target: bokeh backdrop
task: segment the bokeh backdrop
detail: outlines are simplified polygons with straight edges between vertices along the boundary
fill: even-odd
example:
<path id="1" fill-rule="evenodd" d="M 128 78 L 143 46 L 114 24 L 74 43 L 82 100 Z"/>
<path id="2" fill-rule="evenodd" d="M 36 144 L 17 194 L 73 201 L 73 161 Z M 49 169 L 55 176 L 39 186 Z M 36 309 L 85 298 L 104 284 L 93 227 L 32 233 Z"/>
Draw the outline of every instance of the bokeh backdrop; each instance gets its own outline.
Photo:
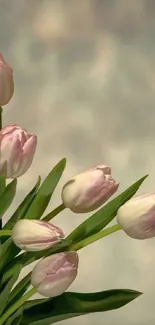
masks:
<path id="1" fill-rule="evenodd" d="M 67 168 L 50 205 L 46 212 L 60 204 L 60 191 L 63 184 L 69 177 L 96 164 L 108 163 L 112 167 L 113 175 L 120 183 L 120 192 L 146 173 L 151 174 L 139 192 L 155 191 L 155 29 L 155 0 L 11 0 L 0 0 L 0 50 L 14 70 L 15 92 L 13 99 L 4 109 L 3 125 L 15 123 L 38 135 L 38 148 L 33 164 L 26 175 L 20 178 L 18 184 L 18 194 L 6 218 L 31 188 L 36 180 L 38 174 L 44 177 L 54 165 L 63 157 L 67 157 Z M 96 291 L 113 288 L 127 288 L 136 289 L 145 293 L 140 298 L 121 309 L 116 311 L 85 316 L 58 323 L 64 325 L 102 325 L 155 325 L 155 239 L 144 241 L 138 241 L 130 239 L 122 232 L 118 232 L 80 251 L 80 261 L 79 276 L 70 289 L 85 292 Z M 85 219 L 88 215 L 74 215 L 69 211 L 65 211 L 60 214 L 55 221 L 67 234 L 77 225 Z"/>

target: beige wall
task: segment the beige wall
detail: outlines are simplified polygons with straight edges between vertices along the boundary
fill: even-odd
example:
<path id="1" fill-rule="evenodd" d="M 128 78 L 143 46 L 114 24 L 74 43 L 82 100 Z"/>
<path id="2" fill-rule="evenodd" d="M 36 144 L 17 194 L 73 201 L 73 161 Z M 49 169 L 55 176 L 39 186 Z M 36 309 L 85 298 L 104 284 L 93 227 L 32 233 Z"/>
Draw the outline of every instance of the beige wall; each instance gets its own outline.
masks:
<path id="1" fill-rule="evenodd" d="M 155 187 L 155 42 L 154 38 L 155 30 L 155 0 L 46 0 L 0 0 L 0 49 L 14 70 L 15 82 L 15 94 L 13 99 L 4 110 L 4 124 L 16 123 L 37 134 L 39 139 L 37 151 L 34 162 L 28 173 L 19 180 L 18 195 L 12 207 L 11 212 L 35 182 L 38 173 L 44 177 L 58 160 L 65 156 L 69 159 L 66 171 L 49 207 L 48 211 L 60 203 L 60 190 L 63 183 L 71 176 L 78 172 L 95 164 L 108 163 L 113 167 L 113 174 L 120 183 L 120 191 L 145 174 L 149 172 L 150 176 L 140 191 L 153 191 Z M 154 305 L 155 301 L 155 240 L 151 239 L 143 242 L 132 240 L 122 233 L 117 233 L 81 251 L 79 276 L 71 289 L 84 292 L 114 288 L 130 288 L 145 292 L 143 296 L 125 307 L 117 311 L 86 316 L 61 322 L 65 325 L 102 325 L 154 325 L 155 321 Z M 82 215 L 74 215 L 67 210 L 54 221 L 64 229 L 66 234 L 87 217 Z"/>

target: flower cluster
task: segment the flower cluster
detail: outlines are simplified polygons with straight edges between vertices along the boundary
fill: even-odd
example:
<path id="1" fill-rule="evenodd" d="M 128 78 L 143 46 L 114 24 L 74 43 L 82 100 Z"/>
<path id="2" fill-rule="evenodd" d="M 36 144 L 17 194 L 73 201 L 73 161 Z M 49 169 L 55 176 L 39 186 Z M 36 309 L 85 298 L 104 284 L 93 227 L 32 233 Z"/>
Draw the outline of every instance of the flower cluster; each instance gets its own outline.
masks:
<path id="1" fill-rule="evenodd" d="M 16 265 L 17 269 L 24 265 L 24 261 L 29 264 L 27 258 L 34 256 L 34 260 L 42 258 L 33 269 L 29 280 L 34 290 L 45 297 L 55 297 L 64 293 L 76 278 L 78 271 L 79 258 L 77 250 L 111 233 L 121 229 L 129 236 L 136 239 L 145 239 L 155 237 L 155 194 L 147 194 L 132 198 L 145 178 L 145 176 L 120 195 L 101 208 L 116 192 L 120 184 L 112 177 L 111 168 L 107 165 L 98 165 L 78 174 L 70 179 L 63 187 L 61 191 L 62 204 L 40 221 L 64 169 L 63 164 L 58 163 L 42 184 L 38 183 L 27 196 L 1 231 L 3 239 L 1 247 L 1 257 L 0 272 L 11 263 L 11 253 L 15 262 L 23 261 Z M 14 198 L 15 192 L 16 179 L 26 173 L 32 163 L 35 154 L 37 143 L 37 136 L 28 132 L 18 125 L 10 125 L 2 128 L 0 124 L 0 205 L 2 216 Z M 135 291 L 117 292 L 115 297 L 109 298 L 116 292 L 112 290 L 108 295 L 104 295 L 102 300 L 94 303 L 97 309 L 93 309 L 92 297 L 86 301 L 79 303 L 75 296 L 75 305 L 73 309 L 65 300 L 68 315 L 86 313 L 84 312 L 107 310 L 120 307 L 137 297 L 140 293 Z M 64 231 L 49 221 L 65 208 L 69 208 L 73 213 L 88 213 L 100 208 L 100 209 L 78 227 L 66 239 Z M 0 53 L 0 118 L 2 114 L 2 105 L 6 105 L 12 97 L 14 91 L 13 72 Z M 27 297 L 23 298 L 23 291 L 27 289 L 27 278 L 11 295 L 13 301 L 18 301 L 6 310 L 0 306 L 0 313 L 5 313 L 0 318 L 0 324 L 6 324 L 6 321 L 23 304 Z M 4 287 L 4 300 L 10 304 L 10 300 L 6 296 L 14 283 L 12 279 L 18 279 L 19 272 L 7 283 L 13 268 L 1 280 L 0 289 L 0 302 Z M 118 224 L 107 229 L 101 230 L 110 223 L 116 215 Z M 6 187 L 5 179 L 14 179 Z M 13 323 L 9 320 L 8 324 L 16 324 L 13 317 Z M 68 239 L 72 239 L 70 244 L 66 243 Z M 22 250 L 26 253 L 17 255 Z M 12 239 L 7 240 L 8 234 Z M 25 321 L 19 324 L 28 324 Z M 62 301 L 59 307 L 63 307 Z M 10 250 L 7 256 L 7 249 Z M 104 302 L 107 296 L 108 301 Z M 21 300 L 17 300 L 20 295 Z M 56 305 L 56 315 L 58 310 Z"/>

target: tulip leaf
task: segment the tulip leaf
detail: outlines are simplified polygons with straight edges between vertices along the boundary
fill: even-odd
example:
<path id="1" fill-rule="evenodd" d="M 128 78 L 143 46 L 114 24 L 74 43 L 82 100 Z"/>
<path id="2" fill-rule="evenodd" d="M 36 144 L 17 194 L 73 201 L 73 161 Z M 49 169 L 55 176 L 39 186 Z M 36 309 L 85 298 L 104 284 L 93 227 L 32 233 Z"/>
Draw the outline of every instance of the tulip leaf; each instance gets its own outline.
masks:
<path id="1" fill-rule="evenodd" d="M 6 179 L 4 175 L 0 175 L 0 195 L 3 193 L 6 185 Z"/>
<path id="2" fill-rule="evenodd" d="M 0 273 L 7 264 L 10 260 L 12 260 L 15 255 L 19 252 L 19 248 L 13 243 L 12 238 L 9 238 L 6 242 L 1 245 L 1 254 L 0 259 L 1 257 L 0 266 Z"/>
<path id="3" fill-rule="evenodd" d="M 117 210 L 135 194 L 141 185 L 148 175 L 146 175 L 140 179 L 119 195 L 111 201 L 105 205 L 85 221 L 78 226 L 67 238 L 68 240 L 72 240 L 74 244 L 78 242 L 78 241 L 88 237 L 103 229 L 103 228 L 113 220 L 117 213 Z"/>
<path id="4" fill-rule="evenodd" d="M 2 217 L 3 215 L 9 207 L 11 204 L 13 200 L 16 193 L 17 179 L 14 179 L 13 181 L 8 184 L 0 196 L 0 216 Z"/>
<path id="5" fill-rule="evenodd" d="M 35 186 L 19 206 L 13 215 L 8 221 L 3 228 L 4 229 L 11 229 L 16 222 L 20 219 L 23 218 L 28 209 L 36 195 L 37 192 L 40 184 L 40 176 Z M 20 252 L 20 249 L 16 246 L 14 244 L 11 238 L 8 239 L 8 241 L 6 237 L 4 239 L 3 237 L 1 242 L 3 243 L 2 248 L 4 251 L 4 255 L 5 255 L 3 260 L 2 265 L 0 263 L 0 271 L 2 267 L 3 264 L 3 267 L 11 260 Z M 9 249 L 6 254 L 4 248 L 7 247 L 7 245 L 9 245 Z M 6 246 L 4 244 L 5 241 L 6 245 Z"/>
<path id="6" fill-rule="evenodd" d="M 16 311 L 8 320 L 6 323 L 6 325 L 20 325 L 21 323 L 22 316 L 23 312 L 23 307 L 22 307 Z"/>
<path id="7" fill-rule="evenodd" d="M 9 298 L 9 295 L 12 288 L 14 284 L 17 280 L 21 270 L 21 266 L 20 264 L 16 264 L 15 269 L 14 267 L 14 272 L 11 277 L 6 284 L 5 282 L 2 289 L 1 287 L 0 298 L 0 315 L 1 315 L 6 305 Z"/>
<path id="8" fill-rule="evenodd" d="M 121 307 L 127 304 L 141 295 L 141 293 L 133 290 L 118 289 L 114 290 L 111 290 L 93 293 L 75 293 L 67 292 L 59 296 L 52 299 L 45 300 L 41 303 L 36 300 L 26 302 L 24 306 L 23 319 L 22 317 L 20 325 L 50 325 L 59 321 L 60 321 L 78 316 L 92 313 L 97 312 L 102 312 L 116 309 Z"/>
<path id="9" fill-rule="evenodd" d="M 41 180 L 40 176 L 36 184 L 33 188 L 28 194 L 19 206 L 12 216 L 8 221 L 3 228 L 4 229 L 12 229 L 12 228 L 17 221 L 23 218 L 28 210 L 34 199 L 35 198 L 39 188 Z"/>
<path id="10" fill-rule="evenodd" d="M 64 158 L 55 166 L 46 178 L 42 184 L 35 198 L 27 212 L 25 216 L 26 219 L 40 219 L 46 208 L 57 185 L 61 177 L 66 165 L 66 159 Z"/>
<path id="11" fill-rule="evenodd" d="M 11 305 L 15 303 L 16 301 L 17 300 L 23 295 L 30 285 L 31 283 L 31 272 L 25 276 L 15 287 L 11 292 L 9 296 L 7 307 L 9 308 L 10 307 L 10 303 L 11 301 Z"/>

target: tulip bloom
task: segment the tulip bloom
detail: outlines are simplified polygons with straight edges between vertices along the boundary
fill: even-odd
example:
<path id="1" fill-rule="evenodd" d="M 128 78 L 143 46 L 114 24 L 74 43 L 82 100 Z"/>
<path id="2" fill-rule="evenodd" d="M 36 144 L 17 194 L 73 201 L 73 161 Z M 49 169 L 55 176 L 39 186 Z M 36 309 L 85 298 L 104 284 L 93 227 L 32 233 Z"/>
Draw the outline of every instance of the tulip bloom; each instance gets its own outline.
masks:
<path id="1" fill-rule="evenodd" d="M 78 213 L 83 213 L 92 211 L 96 209 L 102 205 L 117 191 L 119 184 L 112 178 L 111 174 L 111 170 L 109 166 L 105 165 L 100 165 L 77 175 L 65 184 L 62 190 L 62 200 L 64 204 L 68 208 L 70 208 L 73 212 Z"/>
<path id="2" fill-rule="evenodd" d="M 62 238 L 64 238 L 64 234 L 62 230 L 48 222 L 44 221 L 36 220 L 31 220 L 23 219 L 19 221 L 18 221 L 13 228 L 12 233 L 12 237 L 13 241 L 16 245 L 17 246 L 23 250 L 30 251 L 39 251 L 44 250 L 51 247 L 55 244 L 61 241 Z"/>
<path id="3" fill-rule="evenodd" d="M 14 178 L 18 177 L 22 175 L 27 171 L 31 164 L 35 153 L 37 143 L 37 139 L 36 135 L 32 134 L 28 134 L 27 131 L 16 125 L 12 125 L 10 126 L 4 127 L 0 132 L 0 174 L 4 173 L 5 175 L 6 173 L 6 178 Z"/>
<path id="4" fill-rule="evenodd" d="M 0 55 L 0 106 L 6 105 L 9 102 L 13 95 L 14 90 L 13 73 L 12 69 L 11 68 L 6 62 L 1 54 Z"/>
<path id="5" fill-rule="evenodd" d="M 40 294 L 46 297 L 54 297 L 60 295 L 65 292 L 72 283 L 77 276 L 78 264 L 78 256 L 76 252 L 72 251 L 67 251 L 69 252 L 64 252 L 55 254 L 43 259 L 38 263 L 37 263 L 32 272 L 31 277 L 31 283 L 37 290 Z"/>
<path id="6" fill-rule="evenodd" d="M 133 238 L 138 239 L 145 239 L 155 237 L 155 194 L 144 194 L 146 195 L 141 195 L 131 199 L 131 200 L 127 201 L 124 205 L 120 207 L 117 213 L 117 220 L 122 230 L 124 230 L 126 234 Z"/>

